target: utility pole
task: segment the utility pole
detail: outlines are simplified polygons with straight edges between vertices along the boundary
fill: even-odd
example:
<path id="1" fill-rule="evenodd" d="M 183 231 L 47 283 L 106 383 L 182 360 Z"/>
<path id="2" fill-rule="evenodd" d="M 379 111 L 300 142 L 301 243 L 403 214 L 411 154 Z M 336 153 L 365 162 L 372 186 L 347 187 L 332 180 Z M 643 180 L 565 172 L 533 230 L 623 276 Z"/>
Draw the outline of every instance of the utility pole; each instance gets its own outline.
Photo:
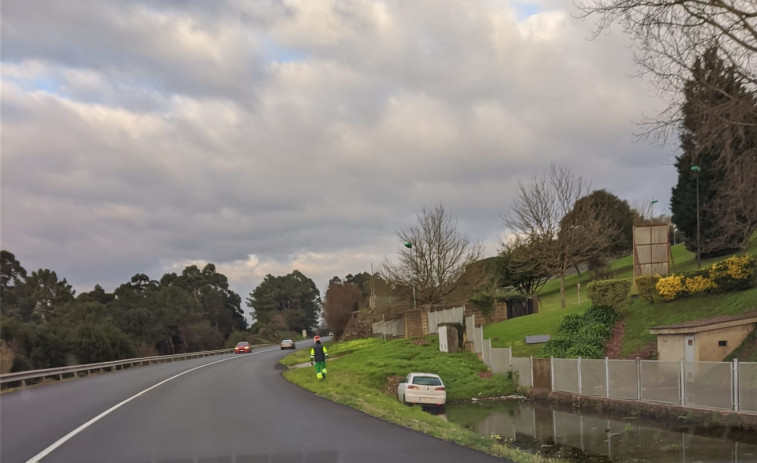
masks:
<path id="1" fill-rule="evenodd" d="M 695 165 L 690 168 L 695 174 L 696 182 L 696 235 L 697 257 L 697 268 L 700 269 L 701 267 L 701 248 L 700 225 L 700 212 L 699 189 L 699 175 L 701 171 L 700 166 Z"/>

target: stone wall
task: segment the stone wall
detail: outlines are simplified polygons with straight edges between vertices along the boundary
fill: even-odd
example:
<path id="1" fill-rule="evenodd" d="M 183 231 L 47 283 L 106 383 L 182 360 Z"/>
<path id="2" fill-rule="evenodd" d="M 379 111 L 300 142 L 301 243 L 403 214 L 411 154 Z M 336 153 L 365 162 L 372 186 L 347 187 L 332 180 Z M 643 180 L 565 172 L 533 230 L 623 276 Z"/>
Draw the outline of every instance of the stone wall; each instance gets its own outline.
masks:
<path id="1" fill-rule="evenodd" d="M 339 341 L 343 341 L 355 339 L 367 338 L 371 338 L 373 335 L 372 325 L 375 320 L 375 315 L 369 312 L 358 311 L 353 313 L 342 335 L 339 339 Z"/>

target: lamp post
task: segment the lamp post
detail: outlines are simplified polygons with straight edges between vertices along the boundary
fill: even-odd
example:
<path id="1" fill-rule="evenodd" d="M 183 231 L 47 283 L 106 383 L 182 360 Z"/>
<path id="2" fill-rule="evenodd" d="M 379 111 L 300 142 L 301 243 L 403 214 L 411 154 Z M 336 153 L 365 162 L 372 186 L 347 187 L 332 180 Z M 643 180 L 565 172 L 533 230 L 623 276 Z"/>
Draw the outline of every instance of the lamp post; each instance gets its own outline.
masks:
<path id="1" fill-rule="evenodd" d="M 651 210 L 650 213 L 651 217 L 650 218 L 653 223 L 654 223 L 654 205 L 659 201 L 655 199 L 650 202 L 650 206 Z"/>
<path id="2" fill-rule="evenodd" d="M 700 226 L 700 215 L 699 192 L 699 175 L 701 171 L 700 167 L 698 165 L 694 165 L 689 169 L 695 174 L 696 182 L 696 236 L 697 258 L 697 268 L 700 269 L 701 267 L 701 249 Z"/>
<path id="3" fill-rule="evenodd" d="M 412 249 L 414 253 L 415 252 L 415 257 L 413 260 L 413 267 L 415 264 L 415 259 L 417 259 L 417 252 L 414 247 L 412 242 L 408 241 L 407 241 L 402 244 L 407 248 Z M 416 307 L 416 300 L 415 279 L 415 275 L 413 275 L 413 282 L 412 286 L 413 296 L 413 308 L 415 311 Z"/>

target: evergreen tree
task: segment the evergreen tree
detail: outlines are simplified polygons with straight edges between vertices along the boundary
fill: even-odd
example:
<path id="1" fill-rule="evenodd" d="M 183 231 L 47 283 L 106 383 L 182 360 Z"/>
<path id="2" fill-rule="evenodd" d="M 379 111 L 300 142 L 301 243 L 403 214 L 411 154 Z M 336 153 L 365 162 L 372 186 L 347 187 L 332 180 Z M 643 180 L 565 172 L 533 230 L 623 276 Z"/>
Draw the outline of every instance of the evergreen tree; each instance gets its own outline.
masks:
<path id="1" fill-rule="evenodd" d="M 677 184 L 672 190 L 671 202 L 672 220 L 686 238 L 687 250 L 696 251 L 697 175 L 698 177 L 701 251 L 703 255 L 717 255 L 731 251 L 745 244 L 755 227 L 753 188 L 757 180 L 757 135 L 753 126 L 757 120 L 757 101 L 746 90 L 732 69 L 726 67 L 717 54 L 717 49 L 713 48 L 696 60 L 691 77 L 684 87 L 685 102 L 682 108 L 682 121 L 680 137 L 681 155 L 677 157 L 675 165 L 679 175 Z M 734 119 L 738 116 L 743 122 L 742 127 L 722 122 Z M 690 170 L 695 165 L 699 167 L 698 173 Z M 750 107 L 744 110 L 744 101 Z"/>

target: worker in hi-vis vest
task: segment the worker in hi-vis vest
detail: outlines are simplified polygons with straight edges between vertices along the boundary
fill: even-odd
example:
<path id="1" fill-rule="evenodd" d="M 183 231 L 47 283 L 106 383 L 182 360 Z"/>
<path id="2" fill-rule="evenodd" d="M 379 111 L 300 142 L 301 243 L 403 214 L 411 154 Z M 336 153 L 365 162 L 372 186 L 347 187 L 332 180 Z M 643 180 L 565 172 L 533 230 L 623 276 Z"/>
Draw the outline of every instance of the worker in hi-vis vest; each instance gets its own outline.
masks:
<path id="1" fill-rule="evenodd" d="M 325 379 L 327 371 L 326 366 L 326 359 L 328 356 L 327 348 L 321 344 L 320 336 L 314 336 L 315 345 L 312 349 L 311 347 L 310 356 L 311 365 L 315 364 L 316 375 L 317 379 Z"/>

